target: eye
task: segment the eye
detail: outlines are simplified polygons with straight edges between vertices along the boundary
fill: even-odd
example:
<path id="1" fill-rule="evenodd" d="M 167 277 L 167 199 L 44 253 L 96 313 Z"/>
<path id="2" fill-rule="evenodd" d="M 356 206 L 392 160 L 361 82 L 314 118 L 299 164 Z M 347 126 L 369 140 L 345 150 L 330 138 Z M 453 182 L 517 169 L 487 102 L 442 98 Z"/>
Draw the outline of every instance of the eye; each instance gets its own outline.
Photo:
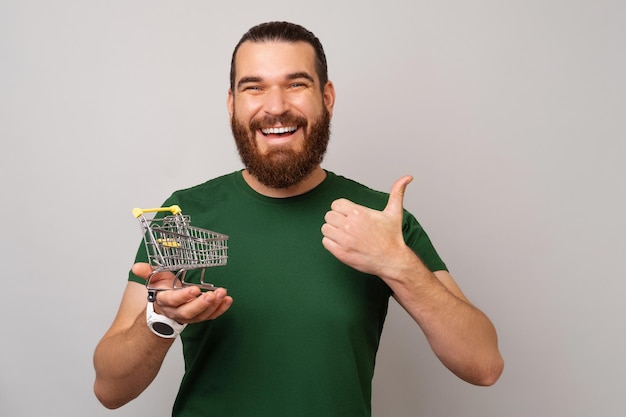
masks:
<path id="1" fill-rule="evenodd" d="M 309 87 L 308 83 L 301 81 L 295 81 L 297 82 L 292 82 L 289 86 L 290 89 L 304 89 Z"/>

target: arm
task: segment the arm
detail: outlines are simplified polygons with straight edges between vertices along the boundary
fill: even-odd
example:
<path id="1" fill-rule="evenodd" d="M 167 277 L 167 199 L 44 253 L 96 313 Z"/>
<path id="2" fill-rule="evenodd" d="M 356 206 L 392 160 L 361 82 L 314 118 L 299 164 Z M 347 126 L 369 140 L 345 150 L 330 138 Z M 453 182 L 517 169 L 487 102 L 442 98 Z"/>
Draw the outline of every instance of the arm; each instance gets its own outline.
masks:
<path id="1" fill-rule="evenodd" d="M 146 324 L 146 313 L 147 295 L 145 286 L 134 282 L 128 282 L 117 314 L 111 326 L 97 346 L 94 355 L 94 366 L 96 373 L 94 392 L 102 404 L 108 408 L 118 408 L 137 397 L 155 378 L 174 339 L 163 338 L 154 334 Z M 181 323 L 192 323 L 217 318 L 227 310 L 232 303 L 232 298 L 226 295 L 226 290 L 220 288 L 212 292 L 201 293 L 196 286 L 179 290 L 159 292 L 154 306 L 157 313 L 163 314 Z M 148 264 L 136 264 L 132 270 L 139 276 L 147 277 L 151 270 Z M 162 281 L 171 282 L 171 277 L 162 276 Z M 152 282 L 159 283 L 156 275 Z"/>
<path id="2" fill-rule="evenodd" d="M 503 370 L 503 361 L 498 349 L 496 331 L 487 316 L 469 302 L 448 272 L 444 271 L 431 272 L 405 243 L 402 234 L 402 207 L 405 188 L 413 178 L 404 176 L 393 185 L 387 207 L 381 212 L 363 207 L 344 199 L 335 201 L 325 218 L 326 222 L 322 228 L 324 246 L 338 259 L 358 270 L 381 277 L 392 289 L 394 297 L 422 329 L 431 347 L 442 363 L 460 378 L 477 385 L 490 385 L 496 382 Z"/>
<path id="3" fill-rule="evenodd" d="M 418 324 L 423 331 L 434 352 L 444 365 L 460 378 L 473 384 L 486 386 L 494 384 L 502 373 L 503 361 L 499 352 L 496 331 L 488 317 L 481 311 L 470 303 L 447 271 L 430 272 L 410 249 L 409 257 L 414 257 L 413 261 L 407 260 L 406 266 L 412 265 L 411 270 L 407 270 L 385 280 L 391 287 L 394 292 L 394 297 Z"/>

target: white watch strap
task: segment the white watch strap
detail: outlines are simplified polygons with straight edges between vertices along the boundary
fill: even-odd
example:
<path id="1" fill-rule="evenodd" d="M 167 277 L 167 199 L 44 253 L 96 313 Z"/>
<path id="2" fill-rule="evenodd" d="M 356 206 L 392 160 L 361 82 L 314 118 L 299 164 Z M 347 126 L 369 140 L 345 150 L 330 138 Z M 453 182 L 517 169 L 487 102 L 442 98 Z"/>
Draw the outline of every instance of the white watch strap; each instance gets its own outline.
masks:
<path id="1" fill-rule="evenodd" d="M 154 310 L 153 302 L 147 302 L 146 317 L 148 327 L 158 336 L 166 338 L 175 338 L 180 334 L 187 325 L 188 324 L 181 324 L 163 315 L 157 314 Z"/>

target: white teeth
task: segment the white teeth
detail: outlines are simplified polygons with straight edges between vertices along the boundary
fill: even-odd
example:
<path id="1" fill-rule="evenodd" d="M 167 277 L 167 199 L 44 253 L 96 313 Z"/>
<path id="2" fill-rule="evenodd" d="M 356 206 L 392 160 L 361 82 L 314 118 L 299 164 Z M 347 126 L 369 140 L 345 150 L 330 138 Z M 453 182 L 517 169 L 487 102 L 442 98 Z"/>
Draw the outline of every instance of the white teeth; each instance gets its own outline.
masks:
<path id="1" fill-rule="evenodd" d="M 280 134 L 293 132 L 297 130 L 297 126 L 287 126 L 289 127 L 285 127 L 265 128 L 260 130 L 266 135 L 269 134 Z"/>

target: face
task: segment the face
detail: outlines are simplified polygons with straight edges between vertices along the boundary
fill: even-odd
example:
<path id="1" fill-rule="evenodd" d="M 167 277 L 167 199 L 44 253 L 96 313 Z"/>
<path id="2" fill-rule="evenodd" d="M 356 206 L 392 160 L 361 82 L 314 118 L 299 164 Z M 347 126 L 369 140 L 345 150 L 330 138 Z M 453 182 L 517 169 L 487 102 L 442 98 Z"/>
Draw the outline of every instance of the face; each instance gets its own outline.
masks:
<path id="1" fill-rule="evenodd" d="M 330 122 L 335 95 L 332 82 L 321 88 L 315 71 L 314 50 L 308 43 L 266 42 L 258 43 L 246 42 L 240 46 L 236 56 L 236 68 L 234 91 L 229 91 L 228 102 L 233 134 L 242 160 L 248 172 L 266 186 L 274 188 L 288 188 L 305 179 L 321 162 L 325 153 L 330 134 Z"/>

